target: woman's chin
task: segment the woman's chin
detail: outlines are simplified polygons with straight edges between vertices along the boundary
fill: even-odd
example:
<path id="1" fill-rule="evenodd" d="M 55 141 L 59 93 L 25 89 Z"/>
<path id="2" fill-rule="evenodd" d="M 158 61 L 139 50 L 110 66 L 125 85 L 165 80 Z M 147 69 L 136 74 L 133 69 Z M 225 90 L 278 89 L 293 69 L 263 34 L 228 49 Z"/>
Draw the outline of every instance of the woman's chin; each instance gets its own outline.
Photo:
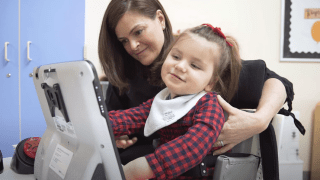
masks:
<path id="1" fill-rule="evenodd" d="M 138 60 L 142 65 L 147 66 L 151 65 L 155 60 L 157 58 L 151 57 L 139 57 L 135 59 Z"/>
<path id="2" fill-rule="evenodd" d="M 140 62 L 142 65 L 147 66 L 151 65 L 153 61 L 151 62 L 143 62 L 145 61 L 141 62 L 140 60 Z"/>

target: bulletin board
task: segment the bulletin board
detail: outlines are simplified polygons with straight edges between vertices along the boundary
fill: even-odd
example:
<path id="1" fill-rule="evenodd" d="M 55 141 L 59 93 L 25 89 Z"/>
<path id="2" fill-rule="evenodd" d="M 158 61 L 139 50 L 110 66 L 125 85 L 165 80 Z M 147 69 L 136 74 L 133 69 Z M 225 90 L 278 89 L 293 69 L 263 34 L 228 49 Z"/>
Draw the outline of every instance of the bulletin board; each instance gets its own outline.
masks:
<path id="1" fill-rule="evenodd" d="M 316 0 L 282 0 L 281 19 L 281 42 L 280 61 L 288 61 L 311 62 L 320 62 L 320 1 Z"/>

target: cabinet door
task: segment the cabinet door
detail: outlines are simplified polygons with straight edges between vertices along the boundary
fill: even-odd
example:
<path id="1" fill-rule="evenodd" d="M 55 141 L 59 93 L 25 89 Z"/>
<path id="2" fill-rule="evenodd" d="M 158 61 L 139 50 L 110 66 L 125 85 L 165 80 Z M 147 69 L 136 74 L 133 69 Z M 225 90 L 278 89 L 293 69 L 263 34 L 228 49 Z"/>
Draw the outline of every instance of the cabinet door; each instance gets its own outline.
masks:
<path id="1" fill-rule="evenodd" d="M 35 0 L 31 1 L 20 1 L 21 25 L 20 34 L 21 32 L 21 117 L 21 133 L 22 139 L 29 137 L 36 136 L 41 137 L 46 129 L 46 124 L 34 86 L 32 76 L 33 68 L 42 65 L 67 61 L 82 60 L 83 58 L 84 34 L 85 0 L 56 0 L 52 1 Z M 29 48 L 27 47 L 28 41 L 30 41 Z"/>
<path id="2" fill-rule="evenodd" d="M 18 0 L 0 0 L 0 149 L 2 152 L 4 157 L 11 157 L 13 154 L 13 149 L 12 145 L 19 143 L 19 60 L 18 55 L 19 51 L 18 36 L 19 38 L 18 23 Z M 5 54 L 7 54 L 7 59 L 10 61 L 5 61 Z M 8 42 L 7 46 L 5 49 L 5 42 Z"/>

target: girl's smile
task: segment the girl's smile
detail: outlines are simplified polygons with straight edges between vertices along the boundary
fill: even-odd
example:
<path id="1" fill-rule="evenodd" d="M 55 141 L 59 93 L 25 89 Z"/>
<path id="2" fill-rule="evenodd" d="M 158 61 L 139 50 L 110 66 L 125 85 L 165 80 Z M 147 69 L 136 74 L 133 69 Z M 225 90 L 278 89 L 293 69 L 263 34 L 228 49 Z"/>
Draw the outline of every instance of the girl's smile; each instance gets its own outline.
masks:
<path id="1" fill-rule="evenodd" d="M 179 80 L 185 82 L 185 81 L 178 76 L 172 73 L 171 75 L 173 76 L 171 77 Z"/>

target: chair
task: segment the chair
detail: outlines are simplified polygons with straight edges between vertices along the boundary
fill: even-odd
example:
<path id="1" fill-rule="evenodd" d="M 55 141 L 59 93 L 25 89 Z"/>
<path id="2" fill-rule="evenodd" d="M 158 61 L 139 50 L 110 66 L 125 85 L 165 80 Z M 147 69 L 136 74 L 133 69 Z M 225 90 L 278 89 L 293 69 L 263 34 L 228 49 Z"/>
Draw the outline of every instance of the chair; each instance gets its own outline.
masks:
<path id="1" fill-rule="evenodd" d="M 279 166 L 277 142 L 276 137 L 279 132 L 275 132 L 272 124 L 277 123 L 272 120 L 268 127 L 265 131 L 246 140 L 242 142 L 233 148 L 231 152 L 232 153 L 248 155 L 253 155 L 252 159 L 248 159 L 242 157 L 236 160 L 242 163 L 246 163 L 250 166 L 256 157 L 260 159 L 258 166 L 257 167 L 255 163 L 251 168 L 253 168 L 252 172 L 248 174 L 248 173 L 242 170 L 241 166 L 237 167 L 241 173 L 232 170 L 231 166 L 232 160 L 232 156 L 228 157 L 229 154 L 221 155 L 216 158 L 215 167 L 215 171 L 214 180 L 227 179 L 241 179 L 241 175 L 247 174 L 248 176 L 242 178 L 245 179 L 258 179 L 256 180 L 265 179 L 274 179 L 278 180 L 280 176 L 279 173 Z M 277 114 L 273 119 L 282 119 L 284 115 Z M 303 134 L 304 131 L 299 131 Z"/>
<path id="2" fill-rule="evenodd" d="M 246 140 L 237 145 L 232 149 L 231 153 L 227 153 L 218 157 L 215 164 L 214 180 L 231 179 L 269 179 L 279 179 L 279 168 L 276 136 L 275 132 L 271 123 L 265 131 Z M 275 116 L 283 116 L 278 114 Z"/>

